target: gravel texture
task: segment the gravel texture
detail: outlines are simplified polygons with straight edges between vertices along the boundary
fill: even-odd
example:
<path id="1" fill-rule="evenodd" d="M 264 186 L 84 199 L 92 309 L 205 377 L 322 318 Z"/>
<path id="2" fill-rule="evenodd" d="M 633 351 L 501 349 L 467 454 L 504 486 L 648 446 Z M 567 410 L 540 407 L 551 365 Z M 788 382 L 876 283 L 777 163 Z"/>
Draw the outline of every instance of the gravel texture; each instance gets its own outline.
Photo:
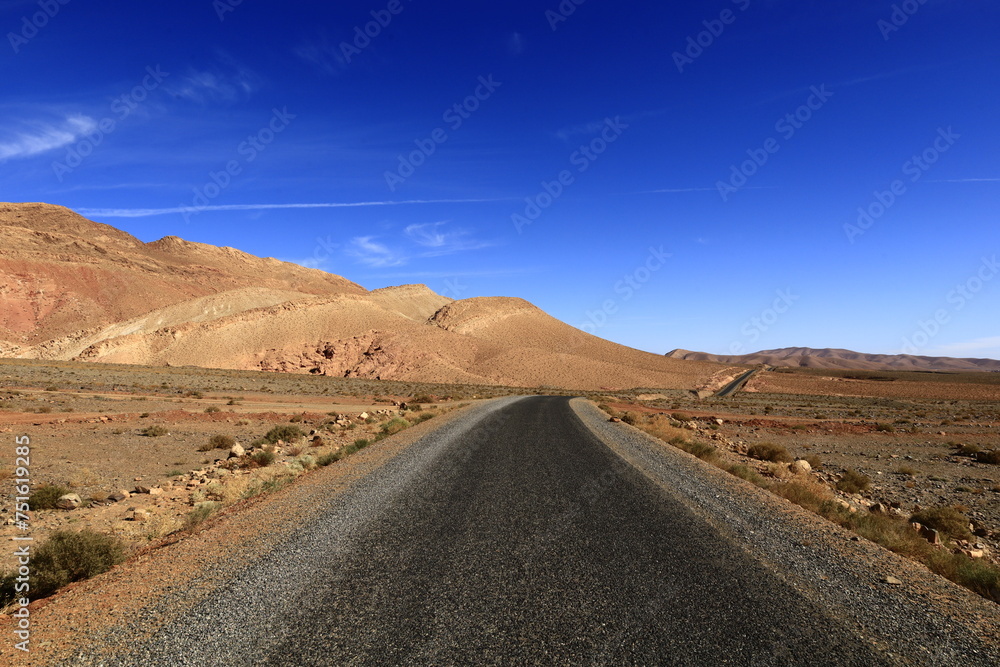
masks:
<path id="1" fill-rule="evenodd" d="M 343 488 L 310 507 L 276 542 L 266 535 L 222 546 L 244 561 L 220 574 L 200 576 L 221 581 L 191 603 L 184 589 L 152 600 L 137 614 L 64 660 L 64 664 L 143 665 L 546 664 L 721 664 L 760 665 L 998 664 L 998 608 L 871 544 L 850 542 L 850 535 L 793 506 L 624 425 L 608 423 L 593 405 L 578 399 L 537 397 L 499 400 L 462 412 Z M 257 507 L 288 510 L 294 487 Z M 157 631 L 133 638 L 128 627 L 163 619 Z M 888 573 L 901 579 L 902 586 L 882 583 Z M 87 582 L 96 593 L 101 582 Z"/>

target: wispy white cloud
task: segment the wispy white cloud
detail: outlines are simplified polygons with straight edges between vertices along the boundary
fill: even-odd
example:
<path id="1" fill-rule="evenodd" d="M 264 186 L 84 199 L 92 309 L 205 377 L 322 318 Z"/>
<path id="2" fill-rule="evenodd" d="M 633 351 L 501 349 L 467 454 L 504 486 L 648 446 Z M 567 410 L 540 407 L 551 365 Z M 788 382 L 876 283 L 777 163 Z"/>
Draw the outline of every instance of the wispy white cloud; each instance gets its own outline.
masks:
<path id="1" fill-rule="evenodd" d="M 203 70 L 192 69 L 177 82 L 168 86 L 169 91 L 176 98 L 189 100 L 198 104 L 219 103 L 230 103 L 246 99 L 262 86 L 263 79 L 255 72 L 239 62 L 227 53 L 220 51 L 217 55 L 218 65 Z"/>
<path id="2" fill-rule="evenodd" d="M 684 187 L 682 188 L 665 188 L 650 190 L 636 192 L 630 194 L 663 194 L 699 192 L 718 192 L 718 187 Z M 751 189 L 778 189 L 777 186 L 744 186 L 742 189 L 746 190 Z"/>
<path id="3" fill-rule="evenodd" d="M 510 269 L 490 269 L 474 271 L 429 271 L 397 272 L 373 274 L 373 277 L 388 279 L 402 279 L 406 280 L 423 279 L 443 279 L 465 277 L 474 277 L 489 278 L 517 276 L 539 273 L 541 269 L 533 268 L 512 268 Z"/>
<path id="4" fill-rule="evenodd" d="M 20 123 L 17 129 L 0 128 L 0 162 L 11 159 L 29 157 L 66 146 L 97 130 L 97 122 L 91 117 L 80 114 L 71 114 L 58 121 L 30 121 Z"/>
<path id="5" fill-rule="evenodd" d="M 950 356 L 954 357 L 985 356 L 989 358 L 1000 358 L 1000 336 L 980 338 L 963 342 L 941 345 L 921 353 L 928 356 Z"/>
<path id="6" fill-rule="evenodd" d="M 363 264 L 374 267 L 383 267 L 403 265 L 414 259 L 421 259 L 444 256 L 489 247 L 491 243 L 476 239 L 468 231 L 446 229 L 447 221 L 431 223 L 412 224 L 404 228 L 402 235 L 383 242 L 384 237 L 362 236 L 354 238 L 346 249 L 346 254 Z"/>
<path id="7" fill-rule="evenodd" d="M 353 238 L 347 252 L 359 262 L 372 267 L 388 267 L 401 265 L 406 262 L 406 258 L 400 253 L 375 240 L 373 236 L 362 236 Z"/>
<path id="8" fill-rule="evenodd" d="M 952 179 L 931 180 L 927 182 L 944 183 L 963 183 L 986 182 L 1000 182 L 1000 177 L 994 177 L 990 178 L 974 178 Z"/>
<path id="9" fill-rule="evenodd" d="M 304 40 L 294 47 L 293 52 L 297 57 L 315 67 L 325 74 L 333 76 L 338 75 L 347 69 L 348 65 L 337 43 L 329 39 L 325 32 L 322 32 L 318 38 Z"/>
<path id="10" fill-rule="evenodd" d="M 202 206 L 195 209 L 199 212 L 214 211 L 253 211 L 277 209 L 353 208 L 358 207 L 436 204 L 481 203 L 507 201 L 507 198 L 486 198 L 482 199 L 456 199 L 377 201 L 306 203 L 272 204 L 238 204 Z M 109 218 L 135 218 L 191 212 L 192 207 L 179 206 L 166 208 L 79 208 L 74 211 L 81 215 Z"/>

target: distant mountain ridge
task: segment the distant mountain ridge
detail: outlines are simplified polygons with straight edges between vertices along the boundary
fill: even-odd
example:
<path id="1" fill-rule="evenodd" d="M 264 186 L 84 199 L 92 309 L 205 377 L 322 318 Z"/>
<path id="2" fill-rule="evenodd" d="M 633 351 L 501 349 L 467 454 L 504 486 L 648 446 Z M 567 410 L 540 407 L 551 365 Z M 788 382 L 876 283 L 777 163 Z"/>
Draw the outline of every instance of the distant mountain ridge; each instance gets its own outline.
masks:
<path id="1" fill-rule="evenodd" d="M 740 365 L 750 365 L 765 364 L 778 367 L 796 367 L 826 369 L 886 371 L 995 372 L 1000 370 L 1000 360 L 988 359 L 936 357 L 904 355 L 867 354 L 844 349 L 792 347 L 770 350 L 766 350 L 744 355 L 716 355 L 679 349 L 669 352 L 666 356 L 674 359 Z"/>

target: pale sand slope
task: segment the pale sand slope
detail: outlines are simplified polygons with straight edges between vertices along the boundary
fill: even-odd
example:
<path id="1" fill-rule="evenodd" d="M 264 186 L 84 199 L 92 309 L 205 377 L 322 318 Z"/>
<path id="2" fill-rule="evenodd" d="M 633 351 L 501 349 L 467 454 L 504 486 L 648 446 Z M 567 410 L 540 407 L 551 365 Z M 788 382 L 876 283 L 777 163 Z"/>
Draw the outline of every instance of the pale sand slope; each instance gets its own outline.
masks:
<path id="1" fill-rule="evenodd" d="M 677 360 L 620 346 L 584 333 L 558 321 L 521 299 L 495 297 L 452 301 L 419 284 L 368 291 L 345 278 L 272 259 L 261 259 L 233 249 L 190 243 L 171 236 L 148 245 L 110 226 L 93 223 L 63 208 L 40 204 L 0 204 L 0 355 L 158 365 L 188 365 L 450 383 L 477 383 L 576 388 L 691 388 L 719 369 L 713 364 Z"/>
<path id="2" fill-rule="evenodd" d="M 964 359 L 907 355 L 866 354 L 840 349 L 817 349 L 796 347 L 761 351 L 753 354 L 730 356 L 680 350 L 671 351 L 667 356 L 676 359 L 700 361 L 729 364 L 750 365 L 764 364 L 780 367 L 793 367 L 887 371 L 964 371 L 969 372 L 1000 371 L 1000 361 L 991 359 Z"/>

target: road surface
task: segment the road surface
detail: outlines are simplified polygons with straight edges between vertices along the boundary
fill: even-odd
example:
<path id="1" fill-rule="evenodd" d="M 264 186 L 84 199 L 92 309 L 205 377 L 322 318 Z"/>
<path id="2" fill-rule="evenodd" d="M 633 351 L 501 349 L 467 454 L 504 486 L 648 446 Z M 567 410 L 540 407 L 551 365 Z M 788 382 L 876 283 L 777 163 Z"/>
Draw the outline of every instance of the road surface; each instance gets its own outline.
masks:
<path id="1" fill-rule="evenodd" d="M 294 540 L 262 562 L 250 564 L 245 572 L 182 618 L 168 624 L 149 642 L 107 664 L 430 665 L 461 664 L 660 665 L 896 665 L 843 622 L 799 595 L 743 549 L 612 452 L 578 418 L 565 397 L 532 397 L 501 402 L 477 415 L 473 426 L 457 424 L 428 435 L 359 489 L 334 504 L 324 518 L 303 526 Z"/>

